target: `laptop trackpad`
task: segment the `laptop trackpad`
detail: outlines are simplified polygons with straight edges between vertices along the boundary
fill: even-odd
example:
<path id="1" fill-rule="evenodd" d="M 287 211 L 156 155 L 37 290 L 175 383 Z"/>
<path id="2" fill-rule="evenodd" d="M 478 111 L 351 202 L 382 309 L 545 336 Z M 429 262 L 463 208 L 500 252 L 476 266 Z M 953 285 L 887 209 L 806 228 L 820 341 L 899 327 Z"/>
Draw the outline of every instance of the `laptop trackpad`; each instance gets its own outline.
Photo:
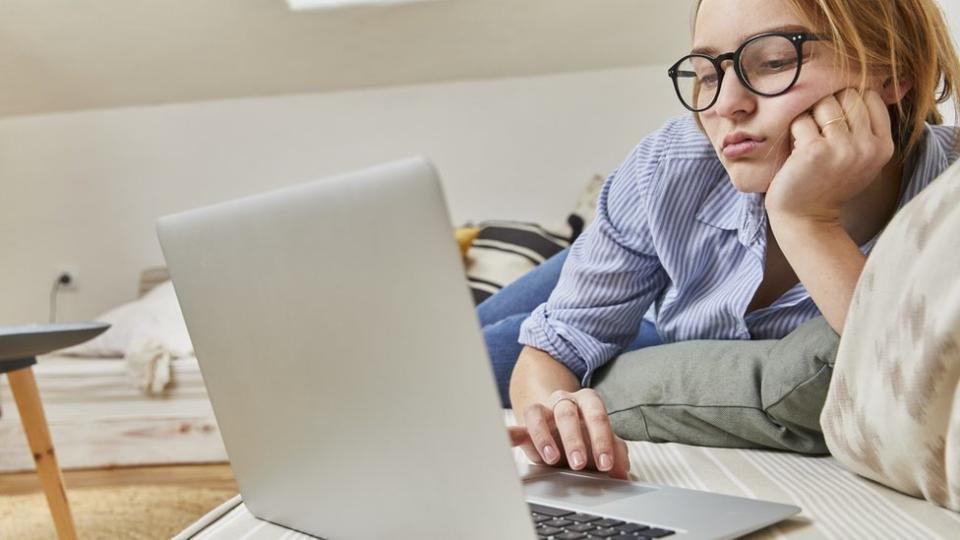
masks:
<path id="1" fill-rule="evenodd" d="M 625 498 L 656 491 L 656 489 L 642 486 L 633 483 L 611 479 L 580 475 L 572 473 L 562 472 L 538 477 L 534 477 L 524 481 L 524 492 L 528 497 L 552 500 L 560 500 L 579 505 L 594 506 L 621 500 Z"/>

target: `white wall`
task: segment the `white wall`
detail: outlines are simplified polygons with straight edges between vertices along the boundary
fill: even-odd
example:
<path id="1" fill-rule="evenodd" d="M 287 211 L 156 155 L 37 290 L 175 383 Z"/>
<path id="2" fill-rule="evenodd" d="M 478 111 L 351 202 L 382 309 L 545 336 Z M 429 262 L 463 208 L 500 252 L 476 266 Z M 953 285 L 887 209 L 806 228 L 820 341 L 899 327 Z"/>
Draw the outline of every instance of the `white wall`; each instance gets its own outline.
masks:
<path id="1" fill-rule="evenodd" d="M 553 222 L 567 213 L 588 177 L 614 169 L 636 142 L 670 116 L 684 112 L 677 103 L 662 66 L 525 78 L 466 82 L 351 92 L 106 110 L 0 120 L 0 249 L 0 325 L 46 320 L 49 287 L 58 269 L 66 266 L 79 272 L 79 289 L 60 294 L 59 320 L 85 319 L 133 297 L 140 269 L 163 262 L 152 225 L 160 215 L 419 153 L 433 158 L 444 178 L 454 222 L 497 217 Z M 954 37 L 960 40 L 960 0 L 941 1 Z M 949 122 L 954 122 L 952 107 L 943 108 Z"/>
<path id="2" fill-rule="evenodd" d="M 139 270 L 163 263 L 153 226 L 159 215 L 420 153 L 433 158 L 443 176 L 454 222 L 497 217 L 556 222 L 569 211 L 586 181 L 595 173 L 607 173 L 619 164 L 636 142 L 670 116 L 682 113 L 662 66 L 527 78 L 466 82 L 352 92 L 93 111 L 0 120 L 0 248 L 3 254 L 0 279 L 0 325 L 47 320 L 49 287 L 58 269 L 65 266 L 78 271 L 78 289 L 61 293 L 58 320 L 87 319 L 134 296 Z"/>

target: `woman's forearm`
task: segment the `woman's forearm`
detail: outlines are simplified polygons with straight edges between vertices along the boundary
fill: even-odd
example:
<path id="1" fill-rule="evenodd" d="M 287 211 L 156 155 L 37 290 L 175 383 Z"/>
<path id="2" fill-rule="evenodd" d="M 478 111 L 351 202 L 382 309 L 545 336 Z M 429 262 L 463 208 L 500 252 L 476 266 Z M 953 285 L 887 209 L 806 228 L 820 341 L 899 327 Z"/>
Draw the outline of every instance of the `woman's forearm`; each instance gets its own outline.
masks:
<path id="1" fill-rule="evenodd" d="M 772 230 L 787 260 L 827 321 L 837 333 L 841 334 L 856 285 L 863 270 L 866 260 L 849 234 L 839 222 L 824 223 L 803 219 L 787 218 L 771 213 L 769 217 Z"/>
<path id="2" fill-rule="evenodd" d="M 523 411 L 527 405 L 536 402 L 545 403 L 554 391 L 559 390 L 574 392 L 581 388 L 578 379 L 568 368 L 544 351 L 527 346 L 522 349 L 511 377 L 509 391 L 512 405 L 518 422 L 523 423 Z"/>

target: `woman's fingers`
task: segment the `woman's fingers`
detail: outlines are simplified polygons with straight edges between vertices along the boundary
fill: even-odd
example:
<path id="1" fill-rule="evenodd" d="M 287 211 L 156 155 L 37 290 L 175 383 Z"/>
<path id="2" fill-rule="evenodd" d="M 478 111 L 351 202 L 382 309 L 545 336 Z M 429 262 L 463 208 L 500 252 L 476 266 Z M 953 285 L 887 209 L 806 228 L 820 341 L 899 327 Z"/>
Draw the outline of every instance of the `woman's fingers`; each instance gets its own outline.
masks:
<path id="1" fill-rule="evenodd" d="M 523 412 L 524 422 L 529 437 L 534 447 L 545 463 L 552 465 L 557 464 L 560 460 L 560 448 L 552 433 L 552 426 L 548 415 L 553 415 L 551 411 L 538 402 L 525 407 Z"/>
<path id="2" fill-rule="evenodd" d="M 629 479 L 630 461 L 626 443 L 618 437 L 612 436 L 611 452 L 613 464 L 608 470 L 600 469 L 608 473 L 611 477 L 625 480 Z M 524 426 L 507 426 L 512 446 L 521 447 L 528 459 L 534 463 L 543 464 L 543 459 L 530 436 L 528 429 Z"/>
<path id="3" fill-rule="evenodd" d="M 892 139 L 890 117 L 887 106 L 878 92 L 871 90 L 865 94 L 864 99 L 873 134 L 877 137 L 883 140 L 888 139 Z"/>
<path id="4" fill-rule="evenodd" d="M 614 437 L 605 406 L 599 396 L 591 389 L 586 389 L 576 393 L 576 398 L 589 436 L 593 459 L 597 469 L 604 472 L 610 471 L 614 466 L 616 457 L 614 451 Z"/>
<path id="5" fill-rule="evenodd" d="M 618 437 L 616 437 L 613 444 L 614 463 L 613 467 L 607 473 L 612 477 L 625 480 L 629 478 L 630 463 L 628 451 L 626 443 Z"/>
<path id="6" fill-rule="evenodd" d="M 512 445 L 520 446 L 533 462 L 560 465 L 564 460 L 571 469 L 580 470 L 590 466 L 617 478 L 626 478 L 630 467 L 626 444 L 613 434 L 605 407 L 599 396 L 590 388 L 573 393 L 558 391 L 553 394 L 547 404 L 535 403 L 524 408 L 523 415 L 525 426 L 509 427 Z"/>
<path id="7" fill-rule="evenodd" d="M 530 442 L 529 434 L 524 426 L 508 426 L 508 432 L 511 442 L 511 446 L 519 446 L 527 442 Z"/>
<path id="8" fill-rule="evenodd" d="M 844 206 L 870 186 L 895 152 L 895 145 L 891 136 L 889 114 L 879 94 L 873 90 L 843 89 L 816 102 L 809 112 L 799 114 L 789 126 L 795 144 L 789 156 L 776 173 L 767 190 L 764 203 L 768 213 L 808 220 L 838 221 Z"/>
<path id="9" fill-rule="evenodd" d="M 792 122 L 790 128 L 796 147 L 806 146 L 814 140 L 820 138 L 819 128 L 816 122 L 810 114 L 802 114 Z"/>
<path id="10" fill-rule="evenodd" d="M 848 125 L 844 110 L 840 103 L 834 95 L 829 95 L 817 102 L 812 109 L 812 115 L 824 137 L 834 136 L 849 132 L 850 128 Z"/>
<path id="11" fill-rule="evenodd" d="M 871 134 L 871 121 L 867 105 L 863 97 L 858 90 L 852 88 L 848 88 L 835 94 L 840 103 L 847 122 L 852 132 Z"/>
<path id="12" fill-rule="evenodd" d="M 583 469 L 587 464 L 587 450 L 581 430 L 581 419 L 578 404 L 570 395 L 563 395 L 553 399 L 553 413 L 556 426 L 570 467 L 575 470 Z"/>
<path id="13" fill-rule="evenodd" d="M 538 464 L 543 463 L 542 458 L 533 443 L 529 435 L 527 428 L 523 426 L 508 426 L 508 431 L 511 441 L 512 446 L 521 448 L 528 459 L 533 462 Z"/>

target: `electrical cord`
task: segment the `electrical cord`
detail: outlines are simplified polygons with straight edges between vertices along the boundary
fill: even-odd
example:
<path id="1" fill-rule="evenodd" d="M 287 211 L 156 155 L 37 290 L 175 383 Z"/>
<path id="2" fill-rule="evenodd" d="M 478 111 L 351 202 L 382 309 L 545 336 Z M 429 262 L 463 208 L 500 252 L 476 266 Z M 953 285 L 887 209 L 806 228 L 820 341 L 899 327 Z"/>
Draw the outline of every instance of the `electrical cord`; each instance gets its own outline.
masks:
<path id="1" fill-rule="evenodd" d="M 51 289 L 50 294 L 49 321 L 51 323 L 56 323 L 56 305 L 58 292 L 61 288 L 70 284 L 72 280 L 70 275 L 66 273 L 61 273 L 55 280 Z"/>

